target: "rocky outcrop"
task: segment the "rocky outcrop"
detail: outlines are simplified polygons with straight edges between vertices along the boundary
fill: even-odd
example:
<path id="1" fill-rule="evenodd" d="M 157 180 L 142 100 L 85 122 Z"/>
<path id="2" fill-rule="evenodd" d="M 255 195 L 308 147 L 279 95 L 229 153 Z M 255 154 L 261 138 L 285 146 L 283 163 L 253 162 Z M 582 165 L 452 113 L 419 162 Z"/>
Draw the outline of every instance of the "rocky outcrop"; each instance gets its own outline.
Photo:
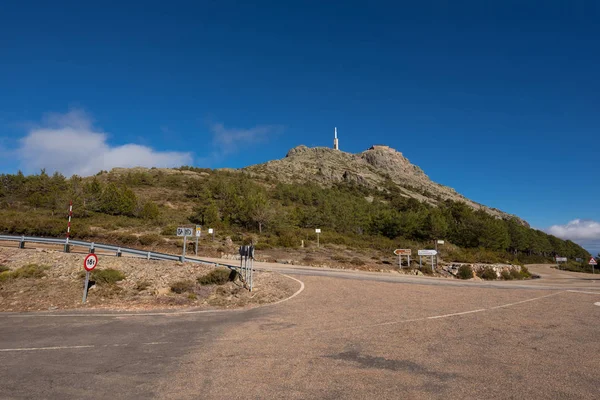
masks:
<path id="1" fill-rule="evenodd" d="M 252 166 L 243 169 L 246 173 L 274 177 L 281 182 L 290 183 L 312 182 L 325 186 L 330 186 L 337 182 L 350 182 L 377 190 L 384 190 L 390 181 L 398 186 L 404 196 L 410 197 L 435 205 L 444 200 L 461 201 L 475 209 L 481 209 L 490 214 L 499 218 L 517 218 L 511 215 L 496 209 L 487 207 L 468 199 L 449 187 L 433 182 L 419 166 L 414 165 L 400 152 L 388 146 L 382 145 L 376 145 L 361 153 L 354 154 L 322 147 L 311 148 L 301 145 L 290 150 L 284 159 L 270 161 L 266 163 Z"/>

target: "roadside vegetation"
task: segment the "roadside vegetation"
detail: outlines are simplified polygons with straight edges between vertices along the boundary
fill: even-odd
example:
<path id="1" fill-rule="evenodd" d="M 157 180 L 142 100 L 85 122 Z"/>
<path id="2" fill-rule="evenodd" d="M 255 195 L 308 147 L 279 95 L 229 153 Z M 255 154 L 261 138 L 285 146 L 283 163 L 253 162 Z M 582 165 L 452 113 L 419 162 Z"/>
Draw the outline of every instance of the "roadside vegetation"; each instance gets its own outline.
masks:
<path id="1" fill-rule="evenodd" d="M 395 248 L 431 248 L 435 239 L 445 239 L 448 244 L 440 249 L 445 260 L 460 262 L 495 262 L 529 263 L 547 262 L 556 256 L 589 258 L 589 253 L 572 241 L 565 241 L 523 225 L 517 219 L 503 220 L 475 210 L 460 202 L 444 201 L 438 208 L 405 196 L 400 187 L 390 182 L 381 190 L 372 190 L 350 183 L 339 183 L 327 188 L 309 184 L 290 184 L 278 182 L 275 177 L 259 179 L 242 172 L 216 171 L 183 166 L 177 170 L 148 169 L 116 170 L 87 178 L 75 176 L 67 178 L 57 173 L 50 175 L 43 171 L 36 175 L 25 176 L 21 173 L 0 175 L 0 233 L 63 237 L 69 201 L 75 202 L 71 237 L 124 245 L 153 247 L 178 242 L 174 235 L 176 226 L 184 224 L 197 224 L 215 229 L 221 238 L 229 235 L 235 244 L 243 244 L 253 237 L 258 250 L 278 248 L 299 248 L 303 240 L 307 245 L 316 243 L 315 228 L 322 228 L 321 243 L 388 254 Z M 360 266 L 363 261 L 359 258 L 349 257 L 346 264 Z"/>

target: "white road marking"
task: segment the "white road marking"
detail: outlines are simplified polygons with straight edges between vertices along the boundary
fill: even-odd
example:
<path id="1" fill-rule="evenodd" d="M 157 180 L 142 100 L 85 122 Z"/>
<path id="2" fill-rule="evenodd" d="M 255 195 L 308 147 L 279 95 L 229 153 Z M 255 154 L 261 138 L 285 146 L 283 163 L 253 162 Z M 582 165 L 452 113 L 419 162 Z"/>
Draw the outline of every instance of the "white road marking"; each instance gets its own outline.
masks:
<path id="1" fill-rule="evenodd" d="M 442 315 L 426 317 L 428 319 L 437 319 L 450 317 L 475 313 L 486 311 L 486 309 L 478 309 L 476 310 L 468 311 L 455 313 Z"/>
<path id="2" fill-rule="evenodd" d="M 24 348 L 12 348 L 0 349 L 0 352 L 12 352 L 35 351 L 58 350 L 72 350 L 94 348 L 120 347 L 126 347 L 132 344 L 108 344 L 106 345 L 88 345 L 66 346 L 52 346 L 46 347 Z M 145 343 L 142 343 L 139 345 L 150 346 L 168 344 L 173 342 L 149 342 Z"/>
<path id="3" fill-rule="evenodd" d="M 24 348 L 0 349 L 0 352 L 7 352 L 28 351 L 51 350 L 55 350 L 78 349 L 93 348 L 97 346 L 91 345 L 82 345 L 80 346 L 56 346 L 50 347 L 28 348 Z"/>
<path id="4" fill-rule="evenodd" d="M 220 313 L 240 312 L 247 311 L 251 309 L 260 308 L 276 305 L 292 299 L 301 293 L 306 288 L 303 282 L 297 279 L 287 275 L 280 274 L 301 284 L 301 288 L 288 298 L 280 300 L 274 303 L 262 305 L 261 306 L 245 309 L 228 309 L 184 311 L 162 312 L 134 313 L 113 313 L 67 314 L 22 314 L 6 315 L 3 317 L 14 318 L 55 317 L 111 317 L 115 318 L 128 317 L 166 316 L 173 316 L 191 314 Z"/>
<path id="5" fill-rule="evenodd" d="M 568 292 L 572 293 L 576 293 L 591 294 L 600 295 L 600 292 L 592 292 L 584 291 L 572 290 L 568 290 Z"/>
<path id="6" fill-rule="evenodd" d="M 554 296 L 562 293 L 564 292 L 556 292 L 558 293 L 554 293 L 547 295 L 543 296 L 525 300 L 513 303 L 506 304 L 493 307 L 489 308 L 492 309 L 496 309 L 501 308 L 508 307 L 533 301 L 548 297 Z"/>

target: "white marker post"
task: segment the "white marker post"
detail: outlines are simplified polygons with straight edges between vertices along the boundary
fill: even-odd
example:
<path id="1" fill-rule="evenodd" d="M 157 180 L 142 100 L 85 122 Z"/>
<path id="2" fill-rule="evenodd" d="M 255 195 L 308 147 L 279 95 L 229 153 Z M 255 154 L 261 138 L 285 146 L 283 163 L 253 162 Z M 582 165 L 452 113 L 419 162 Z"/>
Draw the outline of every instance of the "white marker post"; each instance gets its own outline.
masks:
<path id="1" fill-rule="evenodd" d="M 319 249 L 320 245 L 319 237 L 321 233 L 321 229 L 317 228 L 316 230 L 315 228 L 316 235 L 317 233 L 317 246 Z"/>
<path id="2" fill-rule="evenodd" d="M 98 264 L 98 257 L 93 253 L 89 253 L 84 260 L 84 268 L 86 271 L 82 303 L 85 303 L 87 298 L 87 294 L 89 281 L 90 273 Z"/>

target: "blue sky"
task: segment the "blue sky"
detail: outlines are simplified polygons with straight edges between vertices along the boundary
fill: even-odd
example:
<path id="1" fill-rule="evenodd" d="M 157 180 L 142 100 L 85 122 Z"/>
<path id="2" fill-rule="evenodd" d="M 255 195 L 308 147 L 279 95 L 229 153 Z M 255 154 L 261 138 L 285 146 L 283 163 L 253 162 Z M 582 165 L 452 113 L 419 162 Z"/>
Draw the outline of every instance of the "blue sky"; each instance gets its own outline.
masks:
<path id="1" fill-rule="evenodd" d="M 400 151 L 436 181 L 451 186 L 474 200 L 521 216 L 540 229 L 556 225 L 554 233 L 575 238 L 593 250 L 600 250 L 600 218 L 598 172 L 600 72 L 600 5 L 596 2 L 513 1 L 345 2 L 340 6 L 325 2 L 231 1 L 101 3 L 20 1 L 0 3 L 0 172 L 36 171 L 40 166 L 85 174 L 119 164 L 164 165 L 187 163 L 205 167 L 240 167 L 282 157 L 295 145 L 331 146 L 333 126 L 338 126 L 342 150 L 359 153 L 375 143 L 390 145 Z"/>

